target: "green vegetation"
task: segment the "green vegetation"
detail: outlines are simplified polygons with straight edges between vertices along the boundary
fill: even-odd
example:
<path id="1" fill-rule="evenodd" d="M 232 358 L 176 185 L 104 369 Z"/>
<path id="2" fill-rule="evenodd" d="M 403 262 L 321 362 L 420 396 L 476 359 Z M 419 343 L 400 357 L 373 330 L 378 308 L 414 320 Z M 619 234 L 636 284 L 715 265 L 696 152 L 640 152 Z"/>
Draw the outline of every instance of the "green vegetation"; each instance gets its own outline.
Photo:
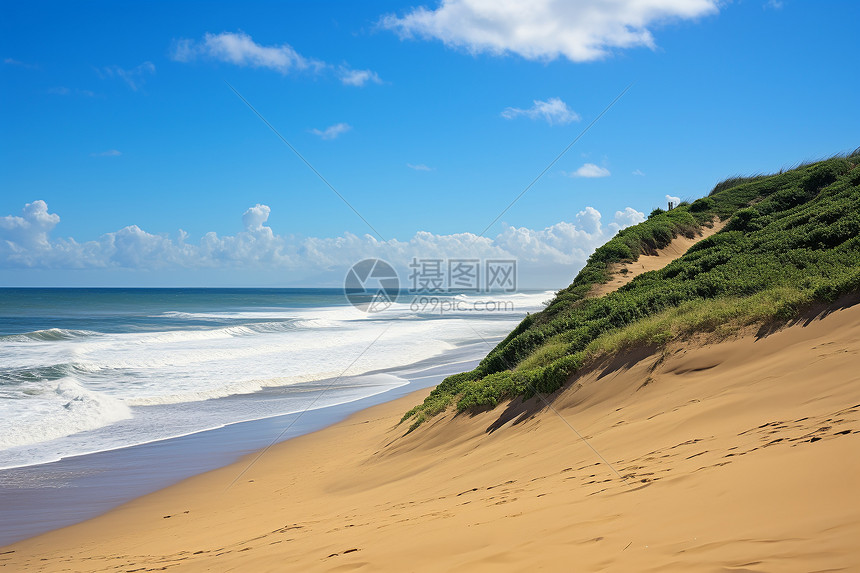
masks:
<path id="1" fill-rule="evenodd" d="M 708 196 L 669 211 L 655 210 L 644 223 L 624 229 L 594 253 L 569 287 L 560 291 L 542 312 L 528 316 L 471 371 L 447 377 L 423 403 L 403 416 L 414 427 L 453 404 L 460 410 L 495 407 L 503 399 L 556 391 L 573 373 L 603 356 L 637 344 L 661 345 L 696 332 L 729 332 L 740 326 L 790 320 L 813 301 L 831 302 L 844 293 L 860 291 L 860 151 L 831 159 L 770 176 L 735 177 L 717 185 Z M 730 220 L 723 230 L 696 244 L 683 256 L 661 270 L 642 274 L 615 292 L 598 298 L 586 296 L 594 285 L 609 281 L 609 264 L 630 261 L 664 247 L 677 235 L 691 236 L 717 217 Z"/>

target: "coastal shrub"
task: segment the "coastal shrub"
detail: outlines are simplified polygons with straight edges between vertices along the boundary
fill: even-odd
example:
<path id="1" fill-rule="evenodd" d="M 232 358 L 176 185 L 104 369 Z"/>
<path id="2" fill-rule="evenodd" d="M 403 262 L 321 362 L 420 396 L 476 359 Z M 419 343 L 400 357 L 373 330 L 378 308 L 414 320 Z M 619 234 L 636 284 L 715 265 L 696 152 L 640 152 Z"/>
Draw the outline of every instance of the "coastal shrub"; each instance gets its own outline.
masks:
<path id="1" fill-rule="evenodd" d="M 709 197 L 724 190 L 735 188 L 745 183 L 752 182 L 767 177 L 764 175 L 755 175 L 751 176 L 736 176 L 730 177 L 716 184 L 708 195 Z"/>
<path id="2" fill-rule="evenodd" d="M 738 210 L 724 229 L 727 231 L 741 231 L 756 230 L 760 214 L 758 210 L 750 207 Z"/>
<path id="3" fill-rule="evenodd" d="M 561 387 L 573 374 L 598 358 L 638 344 L 659 345 L 696 332 L 725 333 L 747 325 L 790 320 L 812 302 L 832 302 L 844 294 L 860 290 L 860 155 L 825 160 L 770 176 L 736 177 L 716 185 L 707 197 L 668 211 L 653 212 L 645 222 L 623 229 L 591 255 L 569 287 L 559 290 L 543 311 L 528 316 L 471 371 L 446 378 L 426 399 L 403 418 L 413 420 L 413 427 L 455 403 L 459 410 L 493 407 L 505 399 L 551 393 Z M 679 235 L 690 237 L 716 217 L 730 220 L 724 229 L 690 248 L 686 254 L 660 270 L 640 275 L 618 290 L 601 297 L 588 297 L 594 286 L 608 281 L 610 263 L 630 261 L 664 247 Z"/>
<path id="4" fill-rule="evenodd" d="M 713 200 L 707 197 L 703 197 L 693 202 L 690 206 L 690 212 L 695 213 L 710 211 L 712 210 L 715 204 Z"/>

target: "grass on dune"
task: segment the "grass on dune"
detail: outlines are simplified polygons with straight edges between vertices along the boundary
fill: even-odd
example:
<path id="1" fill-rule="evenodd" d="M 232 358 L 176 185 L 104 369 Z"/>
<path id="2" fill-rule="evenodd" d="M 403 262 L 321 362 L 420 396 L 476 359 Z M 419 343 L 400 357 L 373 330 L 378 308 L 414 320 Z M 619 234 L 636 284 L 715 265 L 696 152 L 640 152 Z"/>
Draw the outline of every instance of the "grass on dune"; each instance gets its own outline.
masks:
<path id="1" fill-rule="evenodd" d="M 561 290 L 543 311 L 528 316 L 471 371 L 451 376 L 438 385 L 424 402 L 406 413 L 403 420 L 412 420 L 412 428 L 454 404 L 459 411 L 491 407 L 506 399 L 555 391 L 576 372 L 598 358 L 638 344 L 660 345 L 699 332 L 726 333 L 745 325 L 790 320 L 811 303 L 832 301 L 844 293 L 860 291 L 860 153 L 856 152 L 769 176 L 735 177 L 718 184 L 707 196 L 669 211 L 655 210 L 644 223 L 626 228 L 594 252 L 570 286 Z M 716 217 L 730 221 L 722 231 L 696 244 L 682 257 L 660 270 L 642 274 L 615 292 L 596 298 L 586 297 L 594 285 L 609 281 L 609 264 L 630 261 L 666 246 L 678 235 L 690 237 Z"/>

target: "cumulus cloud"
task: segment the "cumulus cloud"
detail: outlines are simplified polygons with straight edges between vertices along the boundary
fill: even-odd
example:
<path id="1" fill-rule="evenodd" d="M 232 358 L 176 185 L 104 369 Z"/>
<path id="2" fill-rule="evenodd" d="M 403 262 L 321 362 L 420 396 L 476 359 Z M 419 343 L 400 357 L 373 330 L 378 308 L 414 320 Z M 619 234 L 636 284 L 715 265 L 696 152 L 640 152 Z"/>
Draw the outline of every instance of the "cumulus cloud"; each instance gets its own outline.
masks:
<path id="1" fill-rule="evenodd" d="M 379 84 L 383 82 L 376 72 L 369 70 L 356 70 L 343 66 L 339 68 L 338 74 L 339 78 L 343 84 L 352 86 L 361 87 L 368 83 L 375 83 Z"/>
<path id="2" fill-rule="evenodd" d="M 310 132 L 325 140 L 333 140 L 351 129 L 351 125 L 344 123 L 338 123 L 322 130 L 318 129 L 311 129 Z"/>
<path id="3" fill-rule="evenodd" d="M 569 108 L 565 102 L 558 98 L 550 98 L 546 101 L 534 100 L 532 107 L 523 109 L 522 108 L 508 107 L 500 114 L 507 119 L 513 119 L 520 116 L 524 116 L 533 119 L 542 119 L 551 125 L 556 124 L 565 124 L 580 120 L 580 116 Z"/>
<path id="4" fill-rule="evenodd" d="M 430 167 L 424 164 L 415 164 L 407 163 L 406 166 L 411 169 L 418 171 L 431 171 L 434 170 Z"/>
<path id="5" fill-rule="evenodd" d="M 39 248 L 49 247 L 48 234 L 60 220 L 59 215 L 48 213 L 48 208 L 45 200 L 37 200 L 25 205 L 20 216 L 11 216 L 0 217 L 0 239 L 10 246 L 14 245 L 16 249 Z"/>
<path id="6" fill-rule="evenodd" d="M 665 200 L 668 202 L 672 202 L 674 206 L 677 206 L 681 201 L 680 197 L 675 197 L 667 194 L 666 196 L 665 194 Z"/>
<path id="7" fill-rule="evenodd" d="M 156 70 L 155 65 L 151 62 L 147 61 L 133 68 L 127 69 L 116 66 L 108 66 L 96 71 L 103 77 L 116 77 L 124 81 L 132 90 L 137 91 L 145 82 L 147 76 L 154 74 Z"/>
<path id="8" fill-rule="evenodd" d="M 634 225 L 642 222 L 646 219 L 644 213 L 637 211 L 631 207 L 627 207 L 622 211 L 616 211 L 615 216 L 615 223 L 621 228 Z"/>
<path id="9" fill-rule="evenodd" d="M 47 204 L 41 200 L 26 204 L 20 216 L 0 217 L 0 268 L 177 270 L 231 269 L 302 272 L 312 275 L 323 272 L 342 273 L 358 260 L 370 257 L 384 258 L 400 269 L 407 269 L 413 258 L 477 258 L 516 259 L 521 268 L 542 268 L 563 276 L 568 281 L 591 253 L 619 229 L 644 220 L 643 214 L 629 207 L 616 213 L 608 225 L 596 209 L 587 207 L 578 213 L 571 222 L 560 222 L 539 230 L 505 225 L 496 237 L 484 237 L 469 233 L 442 235 L 421 231 L 407 240 L 380 240 L 369 234 L 360 236 L 350 233 L 338 237 L 318 238 L 276 234 L 267 224 L 271 210 L 267 205 L 255 204 L 242 214 L 243 230 L 233 235 L 221 236 L 214 232 L 206 233 L 195 243 L 181 230 L 175 235 L 153 234 L 133 225 L 102 235 L 98 240 L 79 242 L 72 238 L 51 239 L 50 234 L 60 220 L 58 215 L 49 213 Z"/>
<path id="10" fill-rule="evenodd" d="M 390 14 L 381 19 L 381 26 L 394 31 L 403 38 L 416 37 L 439 40 L 449 46 L 463 48 L 473 53 L 487 53 L 498 55 L 513 53 L 528 59 L 549 60 L 564 57 L 575 62 L 591 61 L 603 58 L 615 50 L 639 47 L 655 48 L 655 43 L 651 29 L 668 21 L 693 19 L 718 12 L 719 0 L 618 0 L 611 2 L 600 0 L 536 0 L 529 2 L 495 2 L 484 0 L 443 0 L 437 9 L 415 8 L 401 16 Z"/>
<path id="11" fill-rule="evenodd" d="M 247 231 L 258 231 L 262 229 L 264 224 L 267 220 L 271 211 L 270 207 L 259 204 L 259 203 L 245 211 L 242 217 L 243 223 Z"/>
<path id="12" fill-rule="evenodd" d="M 611 176 L 611 172 L 608 169 L 592 163 L 586 163 L 573 172 L 567 173 L 566 174 L 571 177 L 592 178 L 599 178 Z"/>

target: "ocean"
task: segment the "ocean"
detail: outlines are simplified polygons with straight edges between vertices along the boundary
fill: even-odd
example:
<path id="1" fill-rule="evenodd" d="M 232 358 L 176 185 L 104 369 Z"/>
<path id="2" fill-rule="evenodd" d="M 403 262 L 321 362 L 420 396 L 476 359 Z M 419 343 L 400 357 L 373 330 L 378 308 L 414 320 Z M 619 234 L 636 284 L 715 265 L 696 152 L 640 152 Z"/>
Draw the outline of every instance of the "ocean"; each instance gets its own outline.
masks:
<path id="1" fill-rule="evenodd" d="M 446 375 L 470 369 L 529 312 L 538 311 L 553 293 L 546 291 L 499 295 L 449 294 L 420 299 L 401 298 L 382 312 L 367 313 L 351 305 L 341 289 L 44 289 L 0 289 L 0 545 L 97 515 L 109 508 L 199 472 L 231 463 L 243 455 L 284 439 L 326 426 L 361 408 L 440 382 Z"/>
<path id="2" fill-rule="evenodd" d="M 537 310 L 550 293 L 522 293 L 492 298 L 511 302 L 504 310 L 472 310 L 469 295 L 448 295 L 449 299 L 468 303 L 461 312 L 415 312 L 403 301 L 382 312 L 367 313 L 351 306 L 340 289 L 0 289 L 0 469 L 52 462 L 66 457 L 125 447 L 221 427 L 228 424 L 354 401 L 407 383 L 390 373 L 356 378 L 360 374 L 403 366 L 435 357 L 462 345 L 502 337 L 529 311 Z"/>

